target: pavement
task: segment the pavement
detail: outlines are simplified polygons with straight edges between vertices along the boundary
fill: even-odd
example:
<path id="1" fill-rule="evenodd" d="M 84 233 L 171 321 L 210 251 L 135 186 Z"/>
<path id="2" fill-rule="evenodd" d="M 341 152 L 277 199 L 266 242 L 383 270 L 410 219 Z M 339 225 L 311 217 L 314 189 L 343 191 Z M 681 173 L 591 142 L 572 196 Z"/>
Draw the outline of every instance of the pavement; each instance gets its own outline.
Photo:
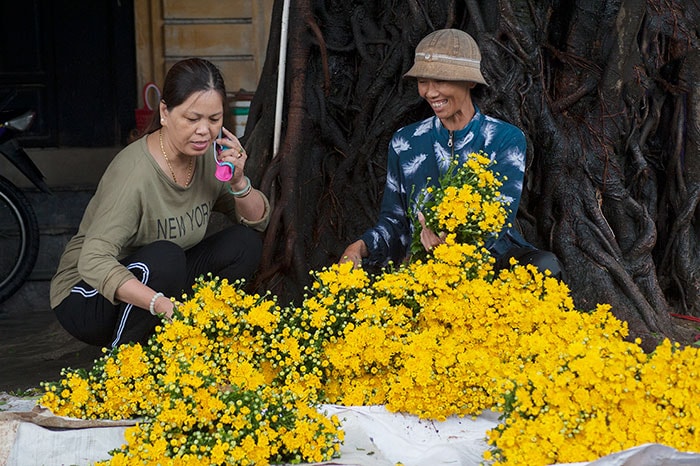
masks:
<path id="1" fill-rule="evenodd" d="M 28 153 L 44 175 L 53 194 L 49 195 L 40 192 L 15 168 L 4 157 L 0 157 L 0 174 L 22 189 L 32 205 L 38 219 L 41 236 L 39 257 L 31 275 L 16 294 L 0 304 L 0 393 L 23 393 L 40 387 L 41 382 L 59 380 L 62 368 L 90 368 L 93 362 L 102 355 L 100 348 L 87 345 L 75 339 L 61 327 L 49 305 L 49 282 L 56 269 L 60 255 L 67 242 L 77 229 L 82 214 L 103 172 L 120 147 L 100 148 L 63 148 L 27 149 Z"/>
<path id="2" fill-rule="evenodd" d="M 66 365 L 77 368 L 88 366 L 88 360 L 97 352 L 76 340 L 61 327 L 49 305 L 49 282 L 56 269 L 60 255 L 66 243 L 76 229 L 81 213 L 93 192 L 89 190 L 56 190 L 52 196 L 35 191 L 26 193 L 39 219 L 41 235 L 38 260 L 30 277 L 14 295 L 0 305 L 0 392 L 22 391 L 39 386 L 39 382 L 57 379 L 60 375 L 60 369 Z"/>
<path id="3" fill-rule="evenodd" d="M 91 368 L 93 362 L 102 355 L 100 348 L 87 345 L 75 339 L 62 328 L 47 305 L 46 310 L 23 313 L 0 314 L 0 393 L 23 394 L 41 387 L 41 382 L 60 380 L 62 368 Z"/>

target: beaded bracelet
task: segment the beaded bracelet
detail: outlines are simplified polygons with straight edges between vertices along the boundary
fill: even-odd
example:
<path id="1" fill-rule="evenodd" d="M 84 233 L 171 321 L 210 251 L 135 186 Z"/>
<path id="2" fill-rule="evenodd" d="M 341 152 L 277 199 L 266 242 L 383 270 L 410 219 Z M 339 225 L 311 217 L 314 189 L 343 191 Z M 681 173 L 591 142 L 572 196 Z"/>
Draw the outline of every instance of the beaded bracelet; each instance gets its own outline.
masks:
<path id="1" fill-rule="evenodd" d="M 155 303 L 158 298 L 163 297 L 165 296 L 162 292 L 158 292 L 156 293 L 155 293 L 150 302 L 149 309 L 150 313 L 155 316 L 158 315 L 155 311 Z"/>
<path id="2" fill-rule="evenodd" d="M 229 191 L 234 197 L 238 198 L 242 198 L 248 195 L 252 189 L 252 187 L 250 179 L 246 176 L 244 176 L 244 177 L 246 181 L 246 185 L 244 189 L 239 191 L 233 191 L 229 182 L 227 185 Z"/>

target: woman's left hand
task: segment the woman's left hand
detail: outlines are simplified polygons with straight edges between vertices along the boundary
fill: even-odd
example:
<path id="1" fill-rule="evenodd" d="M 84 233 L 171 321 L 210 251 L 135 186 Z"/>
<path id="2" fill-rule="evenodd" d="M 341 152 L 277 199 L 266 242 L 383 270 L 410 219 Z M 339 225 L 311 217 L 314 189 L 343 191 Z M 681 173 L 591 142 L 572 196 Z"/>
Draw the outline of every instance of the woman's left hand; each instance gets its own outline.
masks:
<path id="1" fill-rule="evenodd" d="M 220 139 L 216 139 L 217 144 L 226 148 L 217 155 L 219 162 L 228 162 L 234 165 L 235 169 L 232 178 L 229 182 L 234 191 L 238 191 L 244 189 L 247 183 L 244 177 L 244 169 L 247 158 L 247 153 L 236 136 L 223 126 L 222 129 L 224 137 Z"/>
<path id="2" fill-rule="evenodd" d="M 266 201 L 262 193 L 252 188 L 251 183 L 248 177 L 244 176 L 244 169 L 247 158 L 247 153 L 236 136 L 225 128 L 222 127 L 224 138 L 217 139 L 216 142 L 227 148 L 217 155 L 219 161 L 231 163 L 235 167 L 232 178 L 228 181 L 229 185 L 229 189 L 235 200 L 237 214 L 242 218 L 254 222 L 264 218 L 266 211 Z"/>

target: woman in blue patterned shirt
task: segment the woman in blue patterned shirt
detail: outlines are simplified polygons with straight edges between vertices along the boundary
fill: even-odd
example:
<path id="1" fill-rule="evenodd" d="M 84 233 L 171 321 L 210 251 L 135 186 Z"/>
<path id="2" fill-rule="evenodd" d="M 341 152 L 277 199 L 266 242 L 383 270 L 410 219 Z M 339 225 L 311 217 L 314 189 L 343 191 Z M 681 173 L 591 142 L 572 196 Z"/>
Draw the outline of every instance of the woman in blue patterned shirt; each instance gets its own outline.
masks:
<path id="1" fill-rule="evenodd" d="M 435 184 L 455 158 L 464 161 L 470 153 L 482 151 L 495 160 L 499 175 L 506 180 L 501 188 L 501 193 L 509 204 L 510 215 L 498 238 L 490 241 L 487 247 L 497 260 L 496 269 L 508 266 L 511 256 L 523 264 L 533 264 L 541 270 L 549 269 L 555 277 L 562 278 L 563 270 L 556 256 L 550 252 L 539 250 L 529 244 L 513 226 L 522 192 L 526 154 L 526 140 L 522 131 L 513 125 L 483 114 L 472 100 L 471 91 L 477 84 L 487 84 L 480 70 L 480 51 L 474 39 L 465 32 L 454 29 L 437 30 L 425 37 L 417 46 L 414 65 L 404 76 L 416 78 L 419 94 L 431 107 L 436 114 L 424 120 L 401 128 L 394 134 L 388 150 L 387 176 L 378 223 L 345 249 L 340 262 L 352 261 L 357 267 L 365 263 L 382 266 L 391 261 L 398 264 L 408 256 L 413 231 L 408 212 L 416 205 L 419 193 L 430 184 Z M 421 232 L 421 242 L 427 251 L 442 242 L 442 237 L 424 227 Z"/>

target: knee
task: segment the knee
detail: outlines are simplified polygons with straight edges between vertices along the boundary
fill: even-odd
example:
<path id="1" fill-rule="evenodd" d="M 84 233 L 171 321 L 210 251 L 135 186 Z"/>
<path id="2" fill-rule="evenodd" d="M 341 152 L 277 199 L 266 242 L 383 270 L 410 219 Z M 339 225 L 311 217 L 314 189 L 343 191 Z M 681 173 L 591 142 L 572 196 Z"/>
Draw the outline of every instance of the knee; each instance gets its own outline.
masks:
<path id="1" fill-rule="evenodd" d="M 162 291 L 178 292 L 183 286 L 186 276 L 186 256 L 184 250 L 178 245 L 169 241 L 161 240 L 150 244 L 142 249 L 142 255 L 143 260 L 146 270 L 143 282 L 148 285 Z"/>
<path id="2" fill-rule="evenodd" d="M 243 254 L 245 258 L 245 262 L 249 263 L 254 273 L 257 269 L 260 263 L 262 256 L 263 241 L 259 233 L 250 229 L 246 228 L 245 233 L 241 238 L 241 246 Z"/>
<path id="3" fill-rule="evenodd" d="M 178 245 L 170 241 L 160 240 L 151 244 L 150 246 L 153 257 L 157 258 L 154 262 L 164 271 L 171 269 L 184 270 L 186 265 L 186 255 L 184 250 Z"/>
<path id="4" fill-rule="evenodd" d="M 530 264 L 536 267 L 541 272 L 549 271 L 552 277 L 562 281 L 566 281 L 565 271 L 558 257 L 553 252 L 539 250 L 535 250 L 519 260 L 522 265 Z"/>
<path id="5" fill-rule="evenodd" d="M 259 268 L 262 256 L 263 242 L 260 234 L 252 229 L 241 226 L 234 227 L 227 233 L 230 235 L 225 243 L 227 252 L 222 255 L 221 269 L 219 273 L 230 280 L 240 279 L 251 280 Z M 232 243 L 235 247 L 231 247 Z"/>

